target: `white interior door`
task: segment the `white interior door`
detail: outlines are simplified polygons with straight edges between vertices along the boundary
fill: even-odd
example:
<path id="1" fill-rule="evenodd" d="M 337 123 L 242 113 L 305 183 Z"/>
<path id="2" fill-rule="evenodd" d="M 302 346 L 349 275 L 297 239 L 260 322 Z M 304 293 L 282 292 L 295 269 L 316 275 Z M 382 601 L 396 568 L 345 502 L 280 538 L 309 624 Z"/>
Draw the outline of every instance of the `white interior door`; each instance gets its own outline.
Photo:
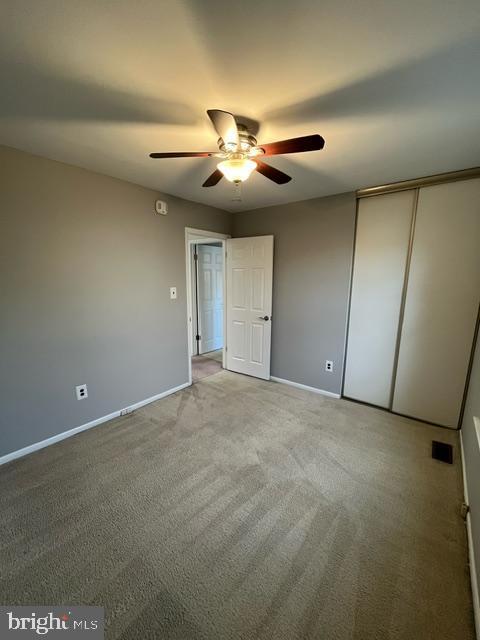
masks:
<path id="1" fill-rule="evenodd" d="M 213 246 L 200 243 L 197 247 L 198 309 L 199 349 L 200 354 L 223 348 L 223 248 L 219 246 Z"/>
<path id="2" fill-rule="evenodd" d="M 227 342 L 226 365 L 229 370 L 265 379 L 270 379 L 271 325 L 272 317 L 273 250 L 273 236 L 227 239 Z"/>

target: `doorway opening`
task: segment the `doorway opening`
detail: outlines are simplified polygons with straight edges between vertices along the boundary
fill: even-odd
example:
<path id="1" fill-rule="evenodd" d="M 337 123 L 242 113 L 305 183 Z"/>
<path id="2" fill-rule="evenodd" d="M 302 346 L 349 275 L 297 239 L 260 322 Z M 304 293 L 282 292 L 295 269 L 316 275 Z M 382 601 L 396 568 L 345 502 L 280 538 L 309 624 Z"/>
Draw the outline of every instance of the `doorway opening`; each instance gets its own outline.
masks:
<path id="1" fill-rule="evenodd" d="M 192 320 L 193 342 L 192 369 L 192 383 L 222 370 L 224 342 L 224 289 L 223 285 L 224 263 L 223 247 L 221 242 L 192 243 L 191 248 L 193 255 L 193 287 L 194 291 L 193 300 L 194 307 Z"/>
<path id="2" fill-rule="evenodd" d="M 187 294 L 189 377 L 190 384 L 219 372 L 225 367 L 226 324 L 225 317 L 226 302 L 225 297 L 225 259 L 226 239 L 231 236 L 212 232 L 186 228 Z"/>

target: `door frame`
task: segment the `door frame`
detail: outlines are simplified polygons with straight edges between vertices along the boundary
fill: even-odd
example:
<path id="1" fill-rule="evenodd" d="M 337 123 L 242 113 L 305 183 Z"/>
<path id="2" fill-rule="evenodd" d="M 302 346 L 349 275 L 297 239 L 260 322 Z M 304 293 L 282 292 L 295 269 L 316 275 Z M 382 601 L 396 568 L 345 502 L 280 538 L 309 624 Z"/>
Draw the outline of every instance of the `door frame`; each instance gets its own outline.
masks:
<path id="1" fill-rule="evenodd" d="M 194 289 L 193 283 L 192 254 L 191 248 L 193 244 L 208 244 L 214 242 L 221 242 L 223 251 L 223 297 L 224 311 L 223 315 L 224 335 L 224 340 L 222 365 L 224 369 L 226 365 L 227 325 L 226 320 L 226 243 L 227 239 L 231 238 L 231 235 L 200 229 L 185 227 L 185 248 L 186 270 L 187 316 L 187 331 L 188 341 L 187 345 L 188 367 L 188 384 L 192 385 L 192 368 L 191 359 L 193 355 L 193 317 L 194 301 L 193 297 Z"/>

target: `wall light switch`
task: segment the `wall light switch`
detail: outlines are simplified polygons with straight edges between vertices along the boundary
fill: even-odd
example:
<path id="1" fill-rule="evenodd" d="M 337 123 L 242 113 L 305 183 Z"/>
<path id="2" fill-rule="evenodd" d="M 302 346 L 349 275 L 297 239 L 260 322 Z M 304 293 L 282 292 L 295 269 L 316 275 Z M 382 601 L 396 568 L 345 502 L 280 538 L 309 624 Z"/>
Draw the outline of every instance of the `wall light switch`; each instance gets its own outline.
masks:
<path id="1" fill-rule="evenodd" d="M 177 288 L 175 287 L 170 287 L 170 299 L 173 300 L 177 299 Z"/>

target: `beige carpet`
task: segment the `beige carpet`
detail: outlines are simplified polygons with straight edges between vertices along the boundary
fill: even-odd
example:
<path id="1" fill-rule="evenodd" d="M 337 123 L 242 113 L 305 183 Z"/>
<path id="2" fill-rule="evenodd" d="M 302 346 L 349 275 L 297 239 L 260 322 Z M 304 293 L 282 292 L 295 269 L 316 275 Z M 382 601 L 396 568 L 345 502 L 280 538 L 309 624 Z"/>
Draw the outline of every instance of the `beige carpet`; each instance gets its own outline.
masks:
<path id="1" fill-rule="evenodd" d="M 223 355 L 222 349 L 210 352 L 192 357 L 192 380 L 194 383 L 204 378 L 215 374 L 222 370 L 222 363 Z"/>
<path id="2" fill-rule="evenodd" d="M 223 349 L 219 349 L 214 351 L 213 351 L 203 354 L 204 356 L 217 361 L 218 362 L 222 363 L 223 359 Z"/>
<path id="3" fill-rule="evenodd" d="M 364 406 L 222 371 L 166 399 L 0 468 L 1 552 L 0 604 L 94 604 L 106 607 L 108 639 L 296 640 L 312 638 L 323 640 L 474 640 L 464 525 L 459 515 L 462 491 L 456 434 Z M 439 438 L 455 444 L 455 463 L 452 467 L 430 459 L 430 439 Z"/>

